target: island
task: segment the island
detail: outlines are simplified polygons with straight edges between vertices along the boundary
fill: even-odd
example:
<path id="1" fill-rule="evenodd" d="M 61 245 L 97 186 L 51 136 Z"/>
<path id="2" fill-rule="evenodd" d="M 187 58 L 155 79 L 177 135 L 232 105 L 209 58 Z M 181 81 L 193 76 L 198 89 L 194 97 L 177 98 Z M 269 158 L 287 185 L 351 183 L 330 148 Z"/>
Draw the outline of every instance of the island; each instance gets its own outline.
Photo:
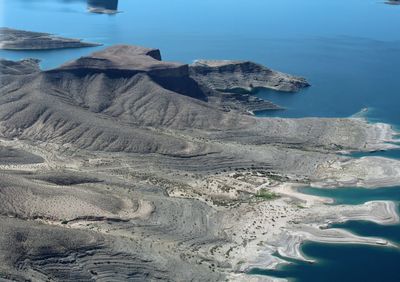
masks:
<path id="1" fill-rule="evenodd" d="M 360 219 L 388 225 L 400 222 L 395 203 L 388 201 L 373 201 L 360 205 L 327 205 L 330 199 L 298 193 L 297 188 L 312 185 L 322 187 L 360 186 L 369 187 L 400 185 L 400 164 L 398 160 L 376 157 L 353 158 L 342 152 L 383 150 L 397 147 L 395 140 L 396 133 L 389 125 L 381 123 L 371 124 L 361 118 L 305 118 L 299 119 L 259 118 L 246 112 L 249 102 L 234 95 L 247 95 L 259 87 L 288 91 L 296 91 L 310 84 L 303 78 L 281 73 L 251 62 L 201 60 L 192 64 L 162 61 L 159 49 L 122 45 L 116 45 L 77 59 L 50 70 L 41 70 L 36 59 L 27 59 L 20 61 L 0 60 L 0 154 L 5 157 L 0 163 L 0 279 L 21 281 L 31 280 L 84 281 L 94 280 L 241 281 L 270 281 L 274 278 L 246 274 L 253 267 L 273 268 L 292 259 L 309 260 L 301 254 L 300 246 L 305 240 L 333 243 L 355 243 L 376 245 L 382 248 L 393 248 L 394 243 L 377 238 L 360 236 L 341 229 L 327 228 L 331 223 Z"/>
<path id="2" fill-rule="evenodd" d="M 99 46 L 102 44 L 84 42 L 79 39 L 73 39 L 55 36 L 51 34 L 47 33 L 27 31 L 8 28 L 2 27 L 0 30 L 0 49 L 9 50 L 43 50 L 56 49 L 73 48 L 90 47 Z"/>
<path id="3" fill-rule="evenodd" d="M 118 12 L 118 0 L 87 0 L 88 8 L 89 12 L 103 14 L 114 14 Z"/>

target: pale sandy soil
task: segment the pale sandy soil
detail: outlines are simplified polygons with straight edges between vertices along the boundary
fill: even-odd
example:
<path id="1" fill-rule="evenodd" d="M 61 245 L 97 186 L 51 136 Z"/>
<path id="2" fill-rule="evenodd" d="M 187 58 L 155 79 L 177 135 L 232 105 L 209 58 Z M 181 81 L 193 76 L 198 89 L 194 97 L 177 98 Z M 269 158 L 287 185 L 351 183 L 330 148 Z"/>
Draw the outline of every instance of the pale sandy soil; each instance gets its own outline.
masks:
<path id="1" fill-rule="evenodd" d="M 245 275 L 246 271 L 254 267 L 275 268 L 278 264 L 285 263 L 284 257 L 308 260 L 302 253 L 300 247 L 304 241 L 351 244 L 368 244 L 391 248 L 399 246 L 380 238 L 361 237 L 344 230 L 328 228 L 331 223 L 352 220 L 365 220 L 387 225 L 399 223 L 399 219 L 394 203 L 389 201 L 374 201 L 359 205 L 328 205 L 333 200 L 299 193 L 296 188 L 312 184 L 328 188 L 349 185 L 364 186 L 370 188 L 398 184 L 400 180 L 400 162 L 383 158 L 369 157 L 357 159 L 291 149 L 286 152 L 266 145 L 245 148 L 234 143 L 225 143 L 225 150 L 243 152 L 255 158 L 279 158 L 285 156 L 285 161 L 293 162 L 292 166 L 302 168 L 303 176 L 296 170 L 286 174 L 279 172 L 267 172 L 261 169 L 242 169 L 202 173 L 197 170 L 177 169 L 174 159 L 148 155 L 113 154 L 73 149 L 70 145 L 60 145 L 42 142 L 31 143 L 19 140 L 1 140 L 0 145 L 26 151 L 44 158 L 39 164 L 22 163 L 1 165 L 2 186 L 0 193 L 2 203 L 0 220 L 12 220 L 18 227 L 22 219 L 26 226 L 31 225 L 62 230 L 67 237 L 82 232 L 96 237 L 84 242 L 82 246 L 93 244 L 102 251 L 91 251 L 91 257 L 84 251 L 76 251 L 79 258 L 67 265 L 59 259 L 45 262 L 49 269 L 33 265 L 40 258 L 27 256 L 26 261 L 32 260 L 31 265 L 24 273 L 39 280 L 43 278 L 36 270 L 52 273 L 52 269 L 74 267 L 75 273 L 80 273 L 81 269 L 94 269 L 100 280 L 111 276 L 111 269 L 117 267 L 122 276 L 128 268 L 144 269 L 156 277 L 173 277 L 177 280 L 191 279 L 187 269 L 206 280 L 217 281 L 224 279 L 232 281 L 284 281 L 269 277 Z M 390 138 L 379 130 L 390 130 L 386 127 L 378 126 L 374 141 L 370 141 L 374 148 Z M 62 185 L 50 181 L 62 181 L 65 173 L 70 177 L 83 180 L 74 184 Z M 255 196 L 262 191 L 267 191 L 268 198 Z M 109 261 L 110 257 L 115 258 L 110 263 L 110 267 L 99 267 Z M 36 248 L 37 241 L 25 243 Z M 273 256 L 277 251 L 284 259 Z M 10 271 L 6 263 L 2 270 Z M 55 237 L 51 236 L 47 241 L 51 243 Z M 296 154 L 303 155 L 297 159 Z"/>

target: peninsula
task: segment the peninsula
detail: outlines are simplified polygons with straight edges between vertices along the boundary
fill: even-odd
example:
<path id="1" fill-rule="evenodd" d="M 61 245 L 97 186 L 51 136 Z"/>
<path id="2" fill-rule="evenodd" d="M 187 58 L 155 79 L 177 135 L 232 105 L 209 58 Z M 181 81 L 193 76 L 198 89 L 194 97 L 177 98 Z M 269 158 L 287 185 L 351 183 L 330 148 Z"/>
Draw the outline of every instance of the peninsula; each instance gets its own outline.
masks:
<path id="1" fill-rule="evenodd" d="M 73 48 L 90 47 L 99 46 L 102 44 L 84 42 L 78 39 L 73 39 L 55 36 L 51 34 L 47 33 L 27 31 L 8 28 L 2 27 L 4 28 L 0 28 L 0 49 L 11 50 L 43 50 L 56 49 Z"/>

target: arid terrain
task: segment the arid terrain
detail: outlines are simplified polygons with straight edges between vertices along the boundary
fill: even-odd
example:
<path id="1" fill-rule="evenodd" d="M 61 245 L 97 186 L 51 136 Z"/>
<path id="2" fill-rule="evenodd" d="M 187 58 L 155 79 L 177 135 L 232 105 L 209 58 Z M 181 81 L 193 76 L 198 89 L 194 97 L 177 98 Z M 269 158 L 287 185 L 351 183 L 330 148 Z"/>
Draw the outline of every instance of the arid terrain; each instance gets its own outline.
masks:
<path id="1" fill-rule="evenodd" d="M 0 202 L 0 280 L 10 281 L 156 281 L 268 281 L 273 278 L 245 274 L 252 267 L 272 268 L 285 261 L 281 257 L 304 259 L 299 247 L 304 240 L 380 245 L 384 248 L 398 247 L 391 242 L 376 238 L 358 236 L 340 229 L 327 228 L 330 223 L 356 219 L 368 220 L 381 224 L 393 224 L 400 221 L 393 202 L 375 201 L 353 206 L 327 204 L 331 200 L 298 193 L 296 187 L 312 185 L 329 188 L 349 185 L 373 188 L 400 184 L 400 161 L 376 157 L 351 158 L 343 152 L 384 150 L 395 147 L 396 134 L 388 125 L 380 123 L 371 124 L 361 119 L 306 118 L 300 119 L 256 118 L 251 111 L 279 107 L 267 101 L 255 99 L 250 93 L 257 88 L 267 88 L 285 91 L 297 91 L 310 85 L 305 79 L 274 71 L 252 62 L 232 61 L 198 61 L 191 65 L 162 61 L 160 50 L 124 45 L 117 45 L 65 64 L 55 69 L 41 71 L 36 60 L 0 61 Z"/>

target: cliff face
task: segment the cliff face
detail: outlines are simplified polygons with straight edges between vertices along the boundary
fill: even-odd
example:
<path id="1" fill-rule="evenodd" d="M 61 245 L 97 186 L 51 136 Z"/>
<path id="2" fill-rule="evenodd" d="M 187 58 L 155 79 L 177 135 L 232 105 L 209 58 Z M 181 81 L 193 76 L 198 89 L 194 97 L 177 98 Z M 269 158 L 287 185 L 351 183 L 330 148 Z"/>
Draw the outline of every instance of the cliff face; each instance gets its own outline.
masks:
<path id="1" fill-rule="evenodd" d="M 47 73 L 72 73 L 80 77 L 97 74 L 103 74 L 110 78 L 126 78 L 128 79 L 140 74 L 149 77 L 156 83 L 168 90 L 206 101 L 206 97 L 193 79 L 189 77 L 188 65 L 184 64 L 171 62 L 165 62 L 161 61 L 161 55 L 159 50 L 139 47 L 135 46 L 120 45 L 105 49 L 104 51 L 94 53 L 88 57 L 82 57 L 75 61 L 66 64 Z"/>

